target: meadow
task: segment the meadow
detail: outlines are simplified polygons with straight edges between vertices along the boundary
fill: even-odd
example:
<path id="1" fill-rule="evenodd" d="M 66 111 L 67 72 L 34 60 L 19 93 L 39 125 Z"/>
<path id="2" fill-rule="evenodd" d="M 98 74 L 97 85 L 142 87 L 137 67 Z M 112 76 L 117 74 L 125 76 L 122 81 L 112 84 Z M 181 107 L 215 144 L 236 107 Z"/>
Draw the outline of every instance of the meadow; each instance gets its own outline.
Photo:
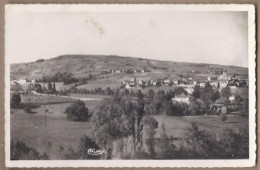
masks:
<path id="1" fill-rule="evenodd" d="M 83 89 L 94 90 L 98 88 L 100 88 L 104 90 L 108 87 L 110 87 L 110 89 L 116 89 L 121 87 L 119 86 L 123 85 L 119 82 L 102 82 L 96 81 L 98 82 L 90 82 L 87 84 L 81 85 L 76 87 L 79 89 Z"/>
<path id="2" fill-rule="evenodd" d="M 34 148 L 41 153 L 47 153 L 51 159 L 61 159 L 61 148 L 67 148 L 71 147 L 76 150 L 80 139 L 80 138 L 86 135 L 91 138 L 91 128 L 90 119 L 86 122 L 78 122 L 68 121 L 64 112 L 66 108 L 71 104 L 69 103 L 61 103 L 57 104 L 46 104 L 31 110 L 34 112 L 30 114 L 25 113 L 22 109 L 11 109 L 11 139 L 25 142 L 28 145 Z M 166 134 L 176 139 L 177 146 L 185 134 L 185 130 L 191 125 L 190 123 L 196 121 L 200 129 L 206 130 L 216 135 L 226 128 L 229 128 L 237 131 L 241 128 L 248 129 L 248 119 L 243 117 L 233 116 L 228 116 L 227 122 L 222 122 L 218 116 L 193 116 L 175 117 L 163 115 L 155 115 L 154 117 L 159 123 L 158 127 L 160 127 L 163 121 L 166 128 Z M 100 101 L 94 100 L 96 101 L 85 101 L 86 105 L 91 113 L 99 103 Z M 46 115 L 46 129 L 45 126 L 45 113 Z"/>

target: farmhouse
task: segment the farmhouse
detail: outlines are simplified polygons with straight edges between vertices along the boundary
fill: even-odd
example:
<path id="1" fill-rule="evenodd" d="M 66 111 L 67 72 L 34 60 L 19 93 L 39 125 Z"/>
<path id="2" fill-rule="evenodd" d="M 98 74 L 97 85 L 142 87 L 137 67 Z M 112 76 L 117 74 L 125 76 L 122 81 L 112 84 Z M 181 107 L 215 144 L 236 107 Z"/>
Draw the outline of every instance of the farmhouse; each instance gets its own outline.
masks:
<path id="1" fill-rule="evenodd" d="M 229 99 L 231 103 L 235 101 L 235 96 L 233 95 L 232 94 L 229 98 Z"/>
<path id="2" fill-rule="evenodd" d="M 194 88 L 189 87 L 189 88 L 184 89 L 190 94 L 192 94 L 194 92 Z"/>
<path id="3" fill-rule="evenodd" d="M 202 82 L 200 83 L 199 84 L 200 87 L 205 87 L 205 82 Z"/>
<path id="4" fill-rule="evenodd" d="M 215 88 L 217 88 L 219 83 L 220 82 L 215 81 L 211 81 L 213 82 L 210 82 L 210 85 Z"/>
<path id="5" fill-rule="evenodd" d="M 20 84 L 25 84 L 27 81 L 27 79 L 21 79 L 16 82 Z"/>
<path id="6" fill-rule="evenodd" d="M 138 83 L 137 83 L 139 86 L 143 86 L 144 85 L 144 81 L 142 80 L 138 80 Z"/>
<path id="7" fill-rule="evenodd" d="M 179 83 L 179 81 L 177 79 L 173 79 L 172 81 L 174 85 L 180 84 Z"/>
<path id="8" fill-rule="evenodd" d="M 163 81 L 163 84 L 169 86 L 173 85 L 172 84 L 171 80 L 169 79 L 167 79 Z"/>
<path id="9" fill-rule="evenodd" d="M 186 95 L 183 93 L 180 94 L 182 95 L 177 95 L 173 98 L 172 99 L 173 102 L 177 101 L 178 102 L 185 103 L 189 104 L 190 103 L 189 96 L 190 95 Z"/>

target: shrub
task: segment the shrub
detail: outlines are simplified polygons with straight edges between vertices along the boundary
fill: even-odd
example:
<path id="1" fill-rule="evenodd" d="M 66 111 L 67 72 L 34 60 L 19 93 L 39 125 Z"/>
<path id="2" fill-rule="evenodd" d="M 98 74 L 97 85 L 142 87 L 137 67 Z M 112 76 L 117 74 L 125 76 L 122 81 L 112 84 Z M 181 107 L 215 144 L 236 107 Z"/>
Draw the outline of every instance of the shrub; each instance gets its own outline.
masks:
<path id="1" fill-rule="evenodd" d="M 44 154 L 42 155 L 37 151 L 35 149 L 28 146 L 23 142 L 19 141 L 13 142 L 15 141 L 11 141 L 11 160 L 45 160 L 49 159 L 48 155 Z"/>
<path id="2" fill-rule="evenodd" d="M 240 130 L 238 133 L 230 129 L 225 129 L 221 132 L 219 136 L 217 137 L 204 130 L 200 130 L 196 123 L 192 123 L 192 127 L 187 129 L 186 137 L 185 141 L 187 145 L 182 147 L 178 150 L 178 154 L 184 155 L 180 158 L 193 158 L 200 159 L 198 158 L 216 159 L 237 159 L 248 158 L 249 154 L 249 141 L 248 130 Z M 184 154 L 189 152 L 189 156 Z"/>
<path id="3" fill-rule="evenodd" d="M 220 116 L 221 119 L 224 123 L 227 119 L 227 115 L 225 113 L 221 113 Z"/>
<path id="4" fill-rule="evenodd" d="M 32 113 L 31 108 L 29 106 L 25 106 L 24 109 L 25 112 L 28 113 Z"/>
<path id="5" fill-rule="evenodd" d="M 15 94 L 13 94 L 11 98 L 11 108 L 18 108 L 20 106 L 21 100 L 21 96 L 17 93 Z"/>
<path id="6" fill-rule="evenodd" d="M 221 134 L 220 137 L 219 143 L 219 147 L 222 152 L 220 152 L 222 158 L 235 158 L 239 159 L 244 158 L 248 158 L 249 156 L 249 140 L 248 131 L 244 129 L 240 129 L 239 132 L 236 132 L 230 129 L 224 129 Z"/>
<path id="7" fill-rule="evenodd" d="M 68 107 L 66 108 L 65 113 L 67 114 L 67 118 L 68 120 L 77 121 L 87 121 L 88 117 L 88 109 L 89 108 L 85 107 L 85 103 L 84 102 L 79 100 Z"/>

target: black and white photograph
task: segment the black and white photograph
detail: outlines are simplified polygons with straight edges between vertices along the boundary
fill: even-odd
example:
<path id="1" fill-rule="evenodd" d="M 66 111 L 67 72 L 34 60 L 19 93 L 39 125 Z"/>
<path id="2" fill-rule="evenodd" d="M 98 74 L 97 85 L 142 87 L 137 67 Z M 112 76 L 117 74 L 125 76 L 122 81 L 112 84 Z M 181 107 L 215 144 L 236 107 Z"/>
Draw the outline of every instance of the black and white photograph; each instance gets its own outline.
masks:
<path id="1" fill-rule="evenodd" d="M 82 4 L 74 5 L 39 5 L 5 5 L 5 139 L 6 165 L 10 167 L 247 167 L 256 165 L 256 127 L 255 24 L 255 9 L 253 5 L 161 5 L 157 4 L 147 5 L 117 5 L 113 4 L 91 5 Z"/>

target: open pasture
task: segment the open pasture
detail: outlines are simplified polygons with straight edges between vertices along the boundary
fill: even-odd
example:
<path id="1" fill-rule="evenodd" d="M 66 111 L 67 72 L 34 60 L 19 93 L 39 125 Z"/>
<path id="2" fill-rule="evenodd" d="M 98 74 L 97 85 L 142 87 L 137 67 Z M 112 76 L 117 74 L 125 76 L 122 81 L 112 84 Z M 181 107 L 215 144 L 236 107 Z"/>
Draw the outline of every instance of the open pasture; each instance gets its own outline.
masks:
<path id="1" fill-rule="evenodd" d="M 161 90 L 164 90 L 166 92 L 171 90 L 175 90 L 174 89 L 179 87 L 177 86 L 160 86 L 158 87 L 154 86 L 150 86 L 152 87 L 148 87 L 141 89 L 142 93 L 147 94 L 147 93 L 149 90 L 150 89 L 154 90 L 155 92 L 156 93 Z M 136 89 L 129 89 L 131 92 L 131 90 L 138 91 Z"/>
<path id="2" fill-rule="evenodd" d="M 118 82 L 112 82 L 110 81 L 106 82 L 102 82 L 96 81 L 98 82 L 90 82 L 87 84 L 81 85 L 76 87 L 79 89 L 96 90 L 94 89 L 100 88 L 104 90 L 108 87 L 110 87 L 110 89 L 115 89 L 120 88 L 120 87 L 122 84 Z"/>
<path id="3" fill-rule="evenodd" d="M 91 127 L 89 122 L 79 122 L 67 121 L 65 113 L 64 115 L 65 109 L 72 103 L 62 103 L 56 104 L 41 105 L 38 108 L 32 109 L 32 114 L 27 114 L 21 109 L 11 109 L 11 139 L 22 141 L 42 153 L 47 153 L 51 159 L 61 159 L 60 147 L 63 146 L 65 149 L 71 146 L 74 150 L 77 147 L 81 137 L 85 135 L 91 137 L 90 132 Z M 85 101 L 86 107 L 90 108 L 89 109 L 89 113 L 91 113 L 99 102 L 100 101 Z M 45 114 L 46 116 L 46 129 L 45 126 Z"/>
<path id="4" fill-rule="evenodd" d="M 231 129 L 237 132 L 241 129 L 247 129 L 248 131 L 248 118 L 237 116 L 228 116 L 227 120 L 225 122 L 221 121 L 220 117 L 218 116 L 189 116 L 177 117 L 162 115 L 154 115 L 156 116 L 152 116 L 158 121 L 158 124 L 159 129 L 163 121 L 164 125 L 165 123 L 166 133 L 168 136 L 172 136 L 175 138 L 180 138 L 184 137 L 185 131 L 187 128 L 191 127 L 191 122 L 196 122 L 201 130 L 205 130 L 215 135 L 217 135 L 227 128 Z"/>
<path id="5" fill-rule="evenodd" d="M 48 94 L 41 95 L 29 94 L 27 95 L 21 95 L 21 102 L 23 103 L 40 104 L 40 105 L 43 104 L 47 104 L 64 103 L 68 103 L 76 101 L 76 99 L 60 97 L 61 96 L 47 95 Z"/>
<path id="6" fill-rule="evenodd" d="M 11 109 L 11 139 L 23 141 L 28 145 L 36 149 L 42 153 L 46 152 L 50 157 L 52 159 L 62 159 L 61 154 L 62 151 L 61 146 L 65 148 L 71 147 L 75 150 L 81 138 L 84 134 L 91 138 L 91 128 L 90 119 L 86 122 L 78 122 L 68 121 L 64 112 L 66 108 L 71 104 L 69 103 L 58 104 L 42 105 L 36 109 L 32 109 L 33 114 L 28 114 L 20 109 Z M 233 116 L 228 116 L 227 122 L 222 122 L 218 116 L 196 116 L 174 117 L 163 115 L 152 116 L 159 122 L 158 130 L 161 126 L 162 122 L 165 124 L 166 130 L 166 134 L 175 138 L 183 138 L 185 134 L 185 129 L 191 126 L 191 122 L 196 121 L 200 129 L 203 129 L 217 135 L 220 132 L 226 128 L 229 128 L 237 131 L 241 128 L 248 129 L 248 119 L 243 117 Z M 100 101 L 85 101 L 86 105 L 89 109 L 91 113 Z M 45 126 L 45 113 L 46 115 L 46 129 Z"/>

